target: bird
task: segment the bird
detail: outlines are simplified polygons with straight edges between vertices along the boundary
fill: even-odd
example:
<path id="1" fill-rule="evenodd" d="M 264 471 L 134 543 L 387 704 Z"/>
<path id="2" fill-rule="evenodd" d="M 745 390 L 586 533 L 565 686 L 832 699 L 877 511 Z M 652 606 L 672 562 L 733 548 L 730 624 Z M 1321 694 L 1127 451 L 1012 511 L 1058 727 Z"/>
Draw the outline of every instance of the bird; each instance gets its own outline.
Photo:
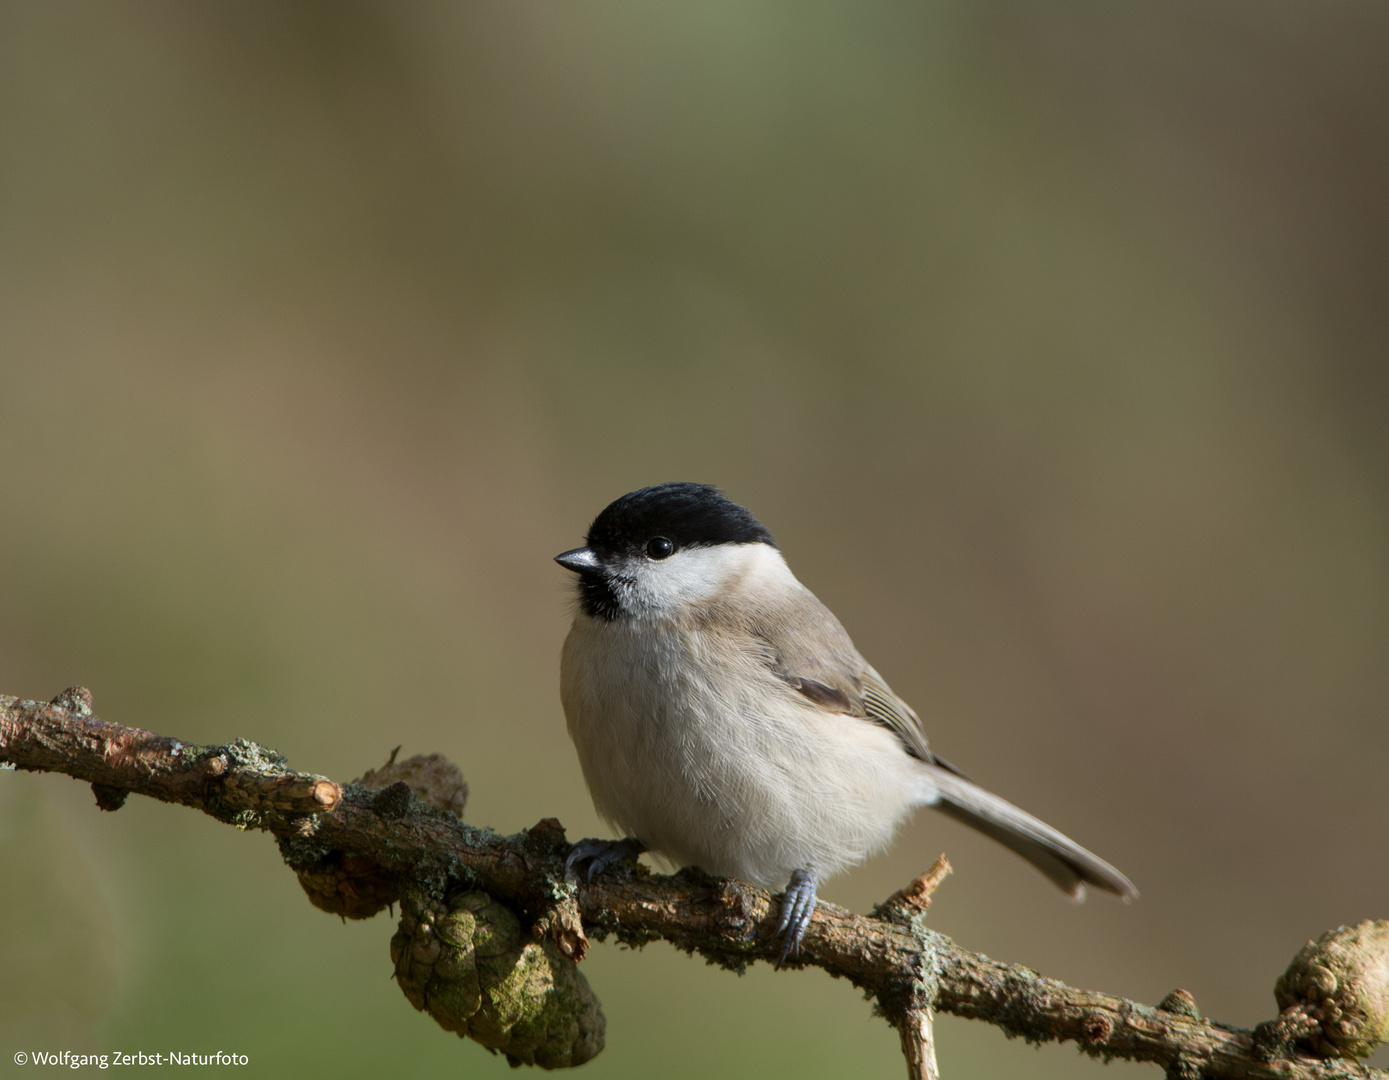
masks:
<path id="1" fill-rule="evenodd" d="M 919 716 L 862 656 L 836 617 L 793 575 L 771 533 L 747 510 L 712 485 L 674 481 L 641 488 L 615 499 L 592 520 L 583 544 L 554 558 L 577 578 L 575 611 L 561 654 L 560 691 L 567 724 L 595 808 L 624 838 L 579 840 L 567 854 L 566 873 L 591 879 L 616 863 L 650 851 L 676 866 L 695 866 L 715 876 L 738 878 L 783 894 L 776 933 L 781 942 L 779 965 L 798 952 L 816 907 L 819 884 L 887 846 L 899 826 L 919 808 L 930 807 L 985 834 L 1023 857 L 1073 899 L 1083 899 L 1087 884 L 1129 901 L 1139 894 L 1126 875 L 1051 826 L 982 787 L 932 749 Z"/>

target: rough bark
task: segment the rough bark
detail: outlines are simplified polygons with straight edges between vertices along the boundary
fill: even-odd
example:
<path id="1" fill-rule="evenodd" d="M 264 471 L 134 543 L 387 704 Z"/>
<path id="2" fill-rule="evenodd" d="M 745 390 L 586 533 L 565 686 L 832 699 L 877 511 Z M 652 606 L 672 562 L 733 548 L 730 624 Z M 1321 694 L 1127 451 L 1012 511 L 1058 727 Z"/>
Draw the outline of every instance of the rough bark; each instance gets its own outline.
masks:
<path id="1" fill-rule="evenodd" d="M 778 958 L 776 897 L 759 888 L 689 869 L 661 876 L 632 865 L 615 867 L 590 884 L 566 880 L 562 863 L 569 846 L 561 826 L 552 818 L 512 837 L 475 827 L 417 797 L 403 782 L 373 789 L 291 770 L 281 756 L 244 740 L 204 747 L 96 718 L 88 691 L 73 687 L 47 703 L 0 696 L 0 761 L 21 769 L 62 773 L 92 784 L 99 808 L 117 810 L 129 791 L 193 808 L 240 827 L 260 828 L 276 836 L 287 864 L 303 876 L 346 865 L 372 878 L 374 910 L 404 892 L 438 894 L 459 885 L 482 890 L 514 906 L 567 955 L 581 959 L 590 936 L 636 944 L 662 939 L 732 970 Z M 1174 991 L 1157 1007 L 1075 987 L 963 948 L 923 924 L 931 892 L 949 867 L 944 861 L 866 916 L 821 902 L 792 966 L 815 966 L 849 980 L 872 996 L 901 1036 L 911 1076 L 935 1076 L 931 1010 L 988 1022 L 1032 1042 L 1073 1041 L 1092 1056 L 1154 1062 L 1174 1078 L 1231 1078 L 1235 1080 L 1389 1080 L 1389 1075 L 1350 1061 L 1303 1056 L 1245 1030 L 1202 1019 L 1185 991 Z"/>

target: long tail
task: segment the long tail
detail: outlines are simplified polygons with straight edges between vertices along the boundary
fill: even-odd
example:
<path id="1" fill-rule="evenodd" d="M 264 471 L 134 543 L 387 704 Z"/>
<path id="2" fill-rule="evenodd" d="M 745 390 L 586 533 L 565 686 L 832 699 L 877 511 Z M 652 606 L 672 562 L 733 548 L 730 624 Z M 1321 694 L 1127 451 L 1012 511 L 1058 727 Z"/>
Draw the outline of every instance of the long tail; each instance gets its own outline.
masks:
<path id="1" fill-rule="evenodd" d="M 938 794 L 934 808 L 972 827 L 1004 845 L 1030 862 L 1073 899 L 1083 900 L 1087 882 L 1127 900 L 1138 897 L 1138 891 L 1126 876 L 1049 825 L 977 785 L 935 765 L 925 765 Z"/>

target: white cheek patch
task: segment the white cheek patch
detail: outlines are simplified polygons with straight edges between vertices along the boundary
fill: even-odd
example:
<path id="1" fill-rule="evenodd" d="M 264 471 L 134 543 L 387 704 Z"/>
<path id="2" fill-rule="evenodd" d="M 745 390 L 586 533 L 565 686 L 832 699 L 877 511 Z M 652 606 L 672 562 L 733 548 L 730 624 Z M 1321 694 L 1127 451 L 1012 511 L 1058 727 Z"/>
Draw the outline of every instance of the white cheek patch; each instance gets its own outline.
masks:
<path id="1" fill-rule="evenodd" d="M 723 590 L 731 579 L 744 573 L 759 554 L 751 549 L 773 550 L 763 544 L 724 545 L 685 548 L 662 560 L 652 560 L 637 556 L 616 570 L 625 581 L 620 585 L 622 602 L 633 615 L 651 617 L 670 616 L 690 606 L 707 602 Z"/>

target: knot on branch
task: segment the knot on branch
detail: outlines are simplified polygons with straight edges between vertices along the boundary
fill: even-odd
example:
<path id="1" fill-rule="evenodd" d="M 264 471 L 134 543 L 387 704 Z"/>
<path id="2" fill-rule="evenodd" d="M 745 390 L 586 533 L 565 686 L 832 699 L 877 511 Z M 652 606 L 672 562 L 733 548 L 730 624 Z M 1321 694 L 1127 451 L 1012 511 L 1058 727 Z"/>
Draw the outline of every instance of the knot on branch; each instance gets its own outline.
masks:
<path id="1" fill-rule="evenodd" d="M 372 809 L 383 819 L 400 819 L 407 815 L 414 797 L 408 784 L 402 781 L 396 781 L 377 791 L 371 802 Z"/>
<path id="2" fill-rule="evenodd" d="M 462 819 L 469 791 L 467 783 L 458 767 L 440 754 L 416 755 L 399 762 L 395 761 L 400 748 L 396 747 L 383 767 L 368 771 L 354 782 L 370 790 L 385 792 L 399 785 L 434 808 Z"/>
<path id="3" fill-rule="evenodd" d="M 1268 1062 L 1293 1056 L 1299 1044 L 1305 1045 L 1312 1041 L 1319 1032 L 1320 1026 L 1315 1018 L 1311 1017 L 1304 1006 L 1293 1006 L 1283 1011 L 1276 1019 L 1260 1023 L 1254 1030 L 1252 1036 L 1252 1051 L 1258 1060 Z"/>
<path id="4" fill-rule="evenodd" d="M 1324 1057 L 1360 1058 L 1370 1055 L 1381 1042 L 1389 1041 L 1389 920 L 1368 920 L 1352 926 L 1342 926 L 1306 943 L 1275 985 L 1275 997 L 1283 1013 L 1274 1024 L 1281 1025 L 1278 1033 Z"/>
<path id="5" fill-rule="evenodd" d="M 1202 1017 L 1192 994 L 1184 989 L 1178 988 L 1168 993 L 1158 1004 L 1159 1009 L 1185 1016 L 1194 1020 L 1201 1021 Z"/>
<path id="6" fill-rule="evenodd" d="M 120 809 L 124 804 L 129 793 L 128 789 L 122 787 L 98 783 L 93 783 L 91 786 L 98 808 L 103 811 L 114 812 Z"/>
<path id="7" fill-rule="evenodd" d="M 63 709 L 72 715 L 80 717 L 88 717 L 93 715 L 94 698 L 90 690 L 81 686 L 71 686 L 62 691 L 51 700 L 50 704 Z"/>
<path id="8" fill-rule="evenodd" d="M 395 875 L 386 871 L 374 859 L 333 849 L 306 863 L 295 863 L 298 880 L 311 902 L 322 910 L 351 919 L 368 919 L 400 900 L 401 887 Z M 408 814 L 414 797 L 436 809 L 461 819 L 469 789 L 458 767 L 439 754 L 419 755 L 397 762 L 398 746 L 382 767 L 368 771 L 352 783 L 375 793 L 369 804 L 382 819 L 399 819 Z"/>
<path id="9" fill-rule="evenodd" d="M 1095 1011 L 1089 1014 L 1082 1022 L 1082 1032 L 1086 1043 L 1093 1047 L 1099 1047 L 1108 1042 L 1114 1031 L 1114 1022 L 1109 1016 L 1102 1012 Z"/>
<path id="10" fill-rule="evenodd" d="M 552 940 L 537 940 L 525 933 L 517 916 L 505 905 L 480 891 L 461 891 L 440 902 L 408 896 L 403 902 L 399 928 L 390 943 L 397 982 L 412 1005 L 428 1013 L 440 1026 L 504 1054 L 513 1065 L 527 1064 L 549 1069 L 581 1065 L 603 1049 L 606 1023 L 599 1001 L 573 960 L 561 955 Z"/>
<path id="11" fill-rule="evenodd" d="M 346 919 L 367 919 L 399 901 L 400 888 L 394 876 L 386 872 L 371 858 L 332 850 L 310 866 L 297 871 L 298 881 L 312 904 L 322 910 Z"/>

